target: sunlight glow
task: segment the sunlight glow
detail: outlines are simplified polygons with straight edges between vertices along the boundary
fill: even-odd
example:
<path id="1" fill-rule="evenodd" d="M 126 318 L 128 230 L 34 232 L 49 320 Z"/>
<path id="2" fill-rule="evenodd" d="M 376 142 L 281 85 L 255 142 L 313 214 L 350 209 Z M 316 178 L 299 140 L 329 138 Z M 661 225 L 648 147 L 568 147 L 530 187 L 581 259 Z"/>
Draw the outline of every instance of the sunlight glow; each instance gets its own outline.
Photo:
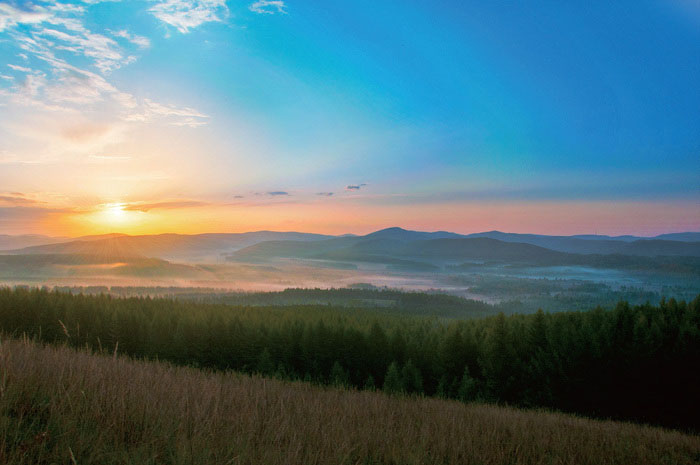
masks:
<path id="1" fill-rule="evenodd" d="M 99 230 L 120 230 L 132 227 L 139 223 L 143 212 L 133 211 L 128 208 L 127 204 L 120 202 L 102 204 L 97 207 L 96 211 L 87 217 L 90 223 Z"/>
<path id="2" fill-rule="evenodd" d="M 123 203 L 114 203 L 105 205 L 105 213 L 108 218 L 113 222 L 123 222 L 127 216 L 125 211 Z"/>

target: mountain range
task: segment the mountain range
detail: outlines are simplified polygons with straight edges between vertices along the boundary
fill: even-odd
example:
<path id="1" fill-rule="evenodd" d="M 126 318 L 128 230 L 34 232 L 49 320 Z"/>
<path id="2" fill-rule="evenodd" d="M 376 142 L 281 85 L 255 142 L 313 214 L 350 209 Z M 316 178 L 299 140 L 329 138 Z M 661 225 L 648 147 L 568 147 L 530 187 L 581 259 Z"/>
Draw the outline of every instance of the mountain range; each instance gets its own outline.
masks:
<path id="1" fill-rule="evenodd" d="M 446 268 L 457 269 L 493 263 L 540 266 L 579 265 L 607 268 L 662 270 L 696 274 L 700 272 L 700 233 L 692 232 L 661 235 L 653 238 L 594 236 L 554 236 L 507 233 L 496 231 L 465 235 L 442 231 L 432 232 L 412 231 L 394 227 L 359 236 L 350 235 L 338 236 L 293 232 L 264 231 L 239 233 L 137 235 L 112 234 L 74 238 L 35 236 L 0 236 L 2 247 L 22 245 L 0 253 L 0 264 L 18 266 L 22 263 L 51 263 L 61 266 L 71 262 L 66 256 L 73 255 L 82 263 L 146 263 L 143 259 L 159 259 L 161 268 L 172 262 L 192 264 L 231 262 L 254 263 L 269 263 L 281 259 L 300 259 L 309 263 L 330 262 L 347 265 L 359 263 L 380 264 L 395 270 L 428 271 Z"/>

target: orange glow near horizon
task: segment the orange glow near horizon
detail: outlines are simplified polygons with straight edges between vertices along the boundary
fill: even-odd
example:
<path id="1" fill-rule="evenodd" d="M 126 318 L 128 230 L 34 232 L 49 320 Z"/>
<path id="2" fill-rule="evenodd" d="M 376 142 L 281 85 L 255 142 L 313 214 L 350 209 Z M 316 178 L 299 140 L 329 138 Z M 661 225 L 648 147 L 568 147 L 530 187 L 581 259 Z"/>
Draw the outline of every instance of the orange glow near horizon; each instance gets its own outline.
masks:
<path id="1" fill-rule="evenodd" d="M 92 224 L 94 229 L 86 229 L 89 231 L 101 231 L 108 229 L 115 231 L 128 230 L 134 228 L 142 221 L 141 212 L 130 211 L 126 209 L 126 204 L 122 202 L 115 202 L 101 205 L 92 213 L 85 215 L 84 221 Z M 92 234 L 95 232 L 90 232 L 87 234 Z"/>
<path id="2" fill-rule="evenodd" d="M 469 233 L 493 230 L 512 232 L 563 235 L 595 233 L 612 235 L 631 234 L 651 236 L 667 232 L 697 230 L 700 223 L 700 211 L 688 216 L 689 205 L 658 203 L 557 202 L 517 203 L 450 203 L 410 205 L 373 205 L 335 202 L 285 203 L 262 205 L 206 205 L 187 208 L 153 209 L 144 211 L 128 209 L 124 202 L 101 204 L 91 212 L 57 214 L 32 232 L 43 234 L 76 236 L 119 232 L 132 235 L 145 234 L 176 233 L 187 234 L 265 230 L 310 232 L 332 234 L 356 233 L 363 234 L 387 227 L 398 226 L 408 229 L 425 230 L 446 230 L 462 233 Z"/>

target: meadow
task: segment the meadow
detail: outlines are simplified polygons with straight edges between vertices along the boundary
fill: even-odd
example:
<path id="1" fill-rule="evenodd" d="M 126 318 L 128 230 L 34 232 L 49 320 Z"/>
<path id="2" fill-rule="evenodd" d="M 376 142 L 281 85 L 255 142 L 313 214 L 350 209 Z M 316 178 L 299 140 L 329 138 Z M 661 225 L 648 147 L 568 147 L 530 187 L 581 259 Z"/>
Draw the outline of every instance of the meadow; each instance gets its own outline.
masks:
<path id="1" fill-rule="evenodd" d="M 700 437 L 654 427 L 619 422 L 591 420 L 564 414 L 428 398 L 414 395 L 388 395 L 381 392 L 328 388 L 301 382 L 288 382 L 260 377 L 175 366 L 166 362 L 143 361 L 60 346 L 46 346 L 34 341 L 3 337 L 0 346 L 0 462 L 8 464 L 291 464 L 675 464 L 694 464 L 700 460 Z"/>

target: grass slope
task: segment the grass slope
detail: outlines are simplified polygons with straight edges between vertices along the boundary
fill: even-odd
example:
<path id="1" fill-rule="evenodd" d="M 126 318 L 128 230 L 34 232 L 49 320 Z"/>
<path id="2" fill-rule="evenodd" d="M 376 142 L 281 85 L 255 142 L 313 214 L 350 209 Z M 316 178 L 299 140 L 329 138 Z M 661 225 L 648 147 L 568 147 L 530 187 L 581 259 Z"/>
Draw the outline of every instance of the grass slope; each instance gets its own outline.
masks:
<path id="1" fill-rule="evenodd" d="M 43 347 L 30 342 L 9 339 L 0 343 L 0 462 L 7 464 L 73 463 L 78 464 L 391 464 L 565 464 L 692 464 L 700 460 L 700 437 L 655 428 L 615 422 L 589 420 L 566 415 L 422 398 L 387 396 L 379 393 L 326 389 L 302 383 L 290 383 L 233 374 L 214 373 L 153 362 L 141 362 L 119 357 L 93 355 L 60 347 Z"/>

